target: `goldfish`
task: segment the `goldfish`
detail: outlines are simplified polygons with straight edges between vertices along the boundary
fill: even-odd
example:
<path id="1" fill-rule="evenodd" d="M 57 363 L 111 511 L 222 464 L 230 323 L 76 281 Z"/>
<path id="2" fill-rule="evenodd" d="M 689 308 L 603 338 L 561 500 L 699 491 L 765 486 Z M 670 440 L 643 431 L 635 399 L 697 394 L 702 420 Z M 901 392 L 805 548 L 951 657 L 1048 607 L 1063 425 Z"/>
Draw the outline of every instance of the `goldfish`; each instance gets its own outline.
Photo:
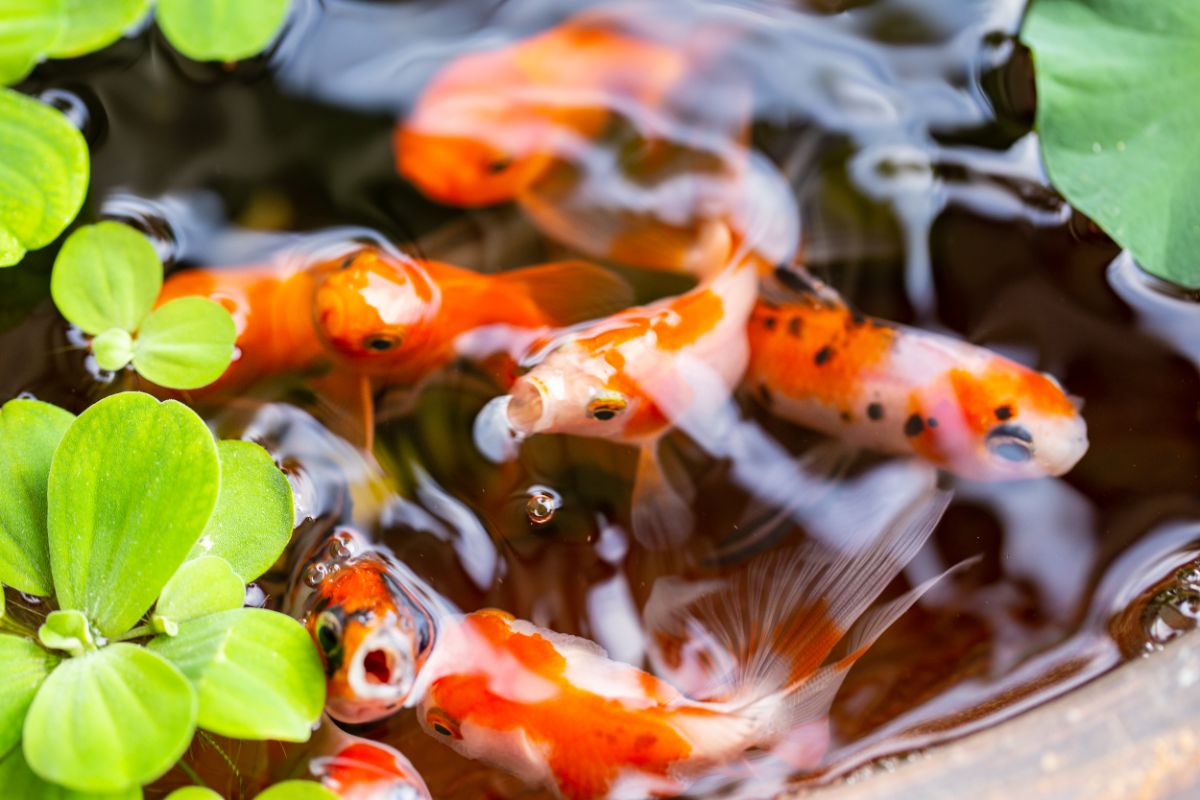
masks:
<path id="1" fill-rule="evenodd" d="M 746 261 L 727 268 L 714 279 L 683 294 L 624 311 L 555 339 L 530 370 L 517 378 L 508 394 L 489 405 L 480 416 L 506 426 L 518 439 L 539 434 L 556 433 L 601 438 L 637 447 L 639 456 L 631 503 L 634 535 L 649 546 L 663 548 L 686 536 L 690 511 L 687 497 L 666 478 L 657 448 L 662 437 L 685 419 L 703 417 L 712 404 L 726 402 L 739 382 L 749 359 L 745 326 L 757 294 L 757 274 Z"/>
<path id="2" fill-rule="evenodd" d="M 559 326 L 595 318 L 632 304 L 629 286 L 607 270 L 584 262 L 568 261 L 485 275 L 444 263 L 385 252 L 378 248 L 365 248 L 317 268 L 312 306 L 318 339 L 344 364 L 382 385 L 410 385 L 464 354 L 481 359 L 496 352 L 520 352 L 537 336 Z"/>
<path id="3" fill-rule="evenodd" d="M 797 301 L 778 303 L 760 298 L 749 321 L 750 360 L 743 382 L 766 410 L 777 417 L 822 431 L 850 444 L 888 453 L 914 455 L 965 478 L 980 480 L 1006 480 L 1063 475 L 1088 451 L 1087 427 L 1078 407 L 1054 377 L 1031 369 L 981 347 L 938 334 L 878 320 L 857 313 L 840 299 L 807 294 Z"/>
<path id="4" fill-rule="evenodd" d="M 531 784 L 545 786 L 564 798 L 639 798 L 680 794 L 712 771 L 750 762 L 766 750 L 803 769 L 818 766 L 828 745 L 828 709 L 847 671 L 881 635 L 937 578 L 872 609 L 874 600 L 928 539 L 948 500 L 931 485 L 885 525 L 881 534 L 837 549 L 807 547 L 767 554 L 729 578 L 668 587 L 677 601 L 671 613 L 657 613 L 662 629 L 650 632 L 650 641 L 679 641 L 683 632 L 698 630 L 713 649 L 707 663 L 730 665 L 709 675 L 708 685 L 685 694 L 667 679 L 612 659 L 592 641 L 544 629 L 501 610 L 486 609 L 465 614 L 412 602 L 437 594 L 378 551 L 365 551 L 325 579 L 307 623 L 327 664 L 330 714 L 353 722 L 376 718 L 403 707 L 414 707 L 421 727 L 465 756 L 499 766 Z M 389 663 L 375 684 L 346 682 L 340 677 L 346 663 Z M 354 633 L 342 620 L 362 619 L 366 630 Z M 366 604 L 375 610 L 369 622 L 361 614 Z M 670 664 L 670 652 L 657 661 Z"/>
<path id="5" fill-rule="evenodd" d="M 515 201 L 543 232 L 589 255 L 649 268 L 683 270 L 708 278 L 701 270 L 723 261 L 731 246 L 721 236 L 730 228 L 743 242 L 754 219 L 771 217 L 772 231 L 755 244 L 770 265 L 788 260 L 795 251 L 799 237 L 796 206 L 787 182 L 767 159 L 748 148 L 751 86 L 715 57 L 729 36 L 727 26 L 706 24 L 686 13 L 650 16 L 640 6 L 585 11 L 550 30 L 497 49 L 462 55 L 440 71 L 423 91 L 412 111 L 397 126 L 394 142 L 398 170 L 431 198 L 450 205 L 475 206 Z"/>
<path id="6" fill-rule="evenodd" d="M 318 756 L 309 761 L 310 773 L 326 788 L 334 792 L 340 800 L 431 800 L 431 796 L 422 778 L 405 756 L 393 748 L 380 743 L 343 734 L 341 738 L 351 740 L 329 755 Z"/>

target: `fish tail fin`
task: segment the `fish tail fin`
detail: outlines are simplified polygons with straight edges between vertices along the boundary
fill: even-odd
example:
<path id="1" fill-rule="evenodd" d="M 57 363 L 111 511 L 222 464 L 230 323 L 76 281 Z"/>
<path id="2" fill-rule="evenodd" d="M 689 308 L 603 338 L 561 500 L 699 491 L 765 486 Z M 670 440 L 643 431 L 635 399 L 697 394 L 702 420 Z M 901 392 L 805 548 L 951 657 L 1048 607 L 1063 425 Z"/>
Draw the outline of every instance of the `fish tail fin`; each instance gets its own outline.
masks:
<path id="1" fill-rule="evenodd" d="M 665 550 L 679 545 L 691 535 L 694 525 L 694 516 L 691 509 L 692 486 L 680 487 L 674 484 L 665 473 L 657 441 L 643 445 L 640 449 L 631 502 L 631 524 L 634 537 L 645 546 L 653 550 Z"/>
<path id="2" fill-rule="evenodd" d="M 830 554 L 827 548 L 805 545 L 760 556 L 743 571 L 725 581 L 711 581 L 679 594 L 680 603 L 672 606 L 665 597 L 654 602 L 656 628 L 649 638 L 652 649 L 665 641 L 694 644 L 703 654 L 690 662 L 708 664 L 707 681 L 695 698 L 714 702 L 745 722 L 757 740 L 768 739 L 825 716 L 846 672 L 878 636 L 937 580 L 925 583 L 901 597 L 868 612 L 868 607 L 926 542 L 948 504 L 949 494 L 932 488 L 898 514 L 889 527 L 871 542 Z M 706 681 L 692 679 L 688 686 L 694 690 Z M 653 661 L 666 660 L 661 652 L 651 652 Z"/>
<path id="3" fill-rule="evenodd" d="M 498 274 L 494 280 L 509 285 L 528 296 L 550 319 L 555 326 L 565 326 L 610 315 L 633 305 L 634 299 L 632 289 L 626 281 L 603 267 L 585 261 L 573 260 L 533 266 Z"/>

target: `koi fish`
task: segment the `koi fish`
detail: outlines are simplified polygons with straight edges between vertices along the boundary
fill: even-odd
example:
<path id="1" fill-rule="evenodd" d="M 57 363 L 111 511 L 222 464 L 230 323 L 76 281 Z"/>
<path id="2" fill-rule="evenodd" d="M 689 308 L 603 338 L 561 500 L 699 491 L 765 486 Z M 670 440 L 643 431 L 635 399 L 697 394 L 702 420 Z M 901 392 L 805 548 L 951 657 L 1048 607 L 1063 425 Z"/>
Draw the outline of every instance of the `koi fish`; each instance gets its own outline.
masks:
<path id="1" fill-rule="evenodd" d="M 407 758 L 395 749 L 381 743 L 342 734 L 351 741 L 330 755 L 319 756 L 310 760 L 309 767 L 311 773 L 321 785 L 332 791 L 342 800 L 431 800 L 431 796 L 422 778 Z"/>
<path id="2" fill-rule="evenodd" d="M 712 404 L 726 402 L 742 377 L 749 357 L 745 325 L 757 295 L 757 274 L 745 261 L 684 294 L 622 312 L 554 341 L 546 355 L 528 372 L 517 379 L 508 395 L 492 402 L 481 415 L 481 419 L 498 418 L 517 437 L 556 433 L 602 438 L 639 447 L 639 457 L 631 504 L 634 534 L 649 546 L 663 548 L 688 534 L 689 502 L 667 479 L 658 456 L 658 444 L 663 435 L 686 418 L 703 417 Z"/>
<path id="3" fill-rule="evenodd" d="M 196 268 L 173 273 L 164 282 L 156 305 L 184 296 L 203 296 L 218 302 L 230 312 L 236 325 L 237 335 L 234 361 L 217 381 L 202 390 L 208 392 L 224 389 L 242 389 L 264 376 L 307 369 L 320 361 L 326 352 L 316 334 L 311 314 L 314 280 L 311 271 L 280 263 L 215 269 Z"/>
<path id="4" fill-rule="evenodd" d="M 662 615 L 664 631 L 651 631 L 651 641 L 678 639 L 681 631 L 700 630 L 718 649 L 711 663 L 730 663 L 702 695 L 687 696 L 665 679 L 611 659 L 591 641 L 540 628 L 503 611 L 487 609 L 463 615 L 413 605 L 412 598 L 434 594 L 407 573 L 393 573 L 387 557 L 368 551 L 326 579 L 309 625 L 328 664 L 392 663 L 387 682 L 355 685 L 338 680 L 338 668 L 330 671 L 330 713 L 358 722 L 404 707 L 416 706 L 420 726 L 467 757 L 492 763 L 563 798 L 637 798 L 684 793 L 696 779 L 754 758 L 751 751 L 768 750 L 807 770 L 818 766 L 828 743 L 827 711 L 847 671 L 936 578 L 887 603 L 871 608 L 873 601 L 926 541 L 944 510 L 947 496 L 930 488 L 876 537 L 844 550 L 808 548 L 770 554 L 729 579 L 682 587 L 674 613 Z M 359 615 L 365 591 L 389 612 L 375 617 L 367 636 L 352 635 L 342 621 Z"/>
<path id="5" fill-rule="evenodd" d="M 865 317 L 838 300 L 813 296 L 779 305 L 763 298 L 756 306 L 749 323 L 750 360 L 744 383 L 765 409 L 780 418 L 819 430 L 852 444 L 883 452 L 914 455 L 966 478 L 978 480 L 1003 480 L 1062 475 L 1073 467 L 1088 449 L 1086 425 L 1075 403 L 1052 376 L 1035 371 L 985 349 L 949 337 Z"/>
<path id="6" fill-rule="evenodd" d="M 744 242 L 754 219 L 772 218 L 772 231 L 754 244 L 771 266 L 791 259 L 799 242 L 798 215 L 789 185 L 770 162 L 748 148 L 751 90 L 734 70 L 713 60 L 729 35 L 726 26 L 713 26 L 684 14 L 666 18 L 631 7 L 586 12 L 553 29 L 500 49 L 464 55 L 443 69 L 425 89 L 411 113 L 398 125 L 394 141 L 398 170 L 435 201 L 471 207 L 515 200 L 543 232 L 589 255 L 654 269 L 687 271 L 706 278 L 705 267 L 726 262 L 732 244 L 722 237 L 730 230 Z"/>
<path id="7" fill-rule="evenodd" d="M 422 261 L 368 247 L 318 268 L 315 292 L 315 318 L 319 339 L 348 366 L 382 384 L 411 385 L 463 354 L 481 358 L 496 352 L 519 352 L 551 328 L 592 319 L 628 306 L 632 301 L 629 286 L 607 270 L 587 263 L 572 261 L 530 267 L 487 276 L 436 261 Z"/>

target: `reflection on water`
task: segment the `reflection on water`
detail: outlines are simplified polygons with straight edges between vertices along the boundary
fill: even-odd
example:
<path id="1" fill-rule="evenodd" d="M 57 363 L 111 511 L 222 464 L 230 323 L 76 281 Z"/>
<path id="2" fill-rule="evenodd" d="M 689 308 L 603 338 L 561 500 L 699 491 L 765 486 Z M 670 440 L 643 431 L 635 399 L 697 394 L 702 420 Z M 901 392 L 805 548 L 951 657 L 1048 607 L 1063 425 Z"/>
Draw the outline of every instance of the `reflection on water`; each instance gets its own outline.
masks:
<path id="1" fill-rule="evenodd" d="M 1055 374 L 1082 402 L 1092 448 L 1065 478 L 989 485 L 945 478 L 956 497 L 933 538 L 904 572 L 912 586 L 977 553 L 982 563 L 935 588 L 853 669 L 833 709 L 833 744 L 821 780 L 846 773 L 867 761 L 984 727 L 1067 690 L 1195 624 L 1196 582 L 1176 574 L 1195 560 L 1200 541 L 1197 307 L 1186 298 L 1166 297 L 1048 189 L 1037 157 L 1030 64 L 1013 37 L 1024 6 L 1015 0 L 800 0 L 790 2 L 671 3 L 658 37 L 699 40 L 705 31 L 723 34 L 690 120 L 704 130 L 731 128 L 730 117 L 745 111 L 749 141 L 785 185 L 803 223 L 802 258 L 817 273 L 869 314 L 949 332 Z M 393 246 L 488 272 L 560 258 L 571 252 L 511 208 L 464 211 L 432 203 L 396 174 L 391 146 L 394 120 L 412 110 L 424 86 L 453 59 L 539 33 L 588 7 L 619 15 L 630 5 L 570 0 L 355 2 L 298 2 L 284 34 L 268 56 L 232 68 L 187 63 L 146 32 L 89 58 L 44 64 L 23 87 L 67 109 L 94 145 L 89 212 L 126 220 L 148 233 L 171 268 L 310 259 L 357 241 Z M 904 492 L 903 466 L 878 464 L 862 454 L 838 472 L 813 456 L 816 437 L 746 404 L 736 415 L 737 438 L 717 436 L 716 419 L 666 443 L 695 484 L 696 539 L 669 560 L 630 537 L 628 499 L 636 455 L 609 442 L 561 436 L 531 438 L 514 457 L 485 458 L 475 447 L 471 429 L 496 387 L 478 367 L 455 364 L 412 395 L 381 397 L 376 449 L 370 456 L 348 441 L 304 382 L 275 378 L 234 402 L 196 401 L 218 434 L 259 440 L 273 452 L 293 481 L 301 524 L 291 570 L 332 527 L 349 524 L 379 540 L 463 610 L 495 605 L 542 626 L 591 638 L 619 659 L 640 665 L 647 650 L 640 613 L 662 573 L 715 574 L 730 567 L 722 557 L 776 541 L 729 534 L 767 511 L 790 507 L 806 535 L 834 545 L 876 523 Z M 0 275 L 0 340 L 4 399 L 25 391 L 74 410 L 133 379 L 98 384 L 48 301 L 48 252 Z M 404 714 L 356 733 L 384 739 L 408 754 L 437 797 L 535 797 L 510 776 L 454 755 Z M 687 288 L 679 276 L 623 269 L 641 302 Z M 284 600 L 286 576 L 261 584 L 276 605 Z M 733 102 L 737 83 L 752 87 L 748 110 Z M 739 789 L 759 797 L 782 778 Z"/>

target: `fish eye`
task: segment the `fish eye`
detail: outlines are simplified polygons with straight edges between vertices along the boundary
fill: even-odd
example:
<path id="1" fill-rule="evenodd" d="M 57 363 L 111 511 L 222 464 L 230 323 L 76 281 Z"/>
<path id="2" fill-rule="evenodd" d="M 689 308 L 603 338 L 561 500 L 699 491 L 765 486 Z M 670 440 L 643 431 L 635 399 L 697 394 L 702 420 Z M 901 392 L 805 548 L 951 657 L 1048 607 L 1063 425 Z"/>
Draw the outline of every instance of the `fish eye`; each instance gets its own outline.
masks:
<path id="1" fill-rule="evenodd" d="M 986 437 L 986 445 L 989 452 L 998 457 L 1013 463 L 1024 463 L 1032 459 L 1034 451 L 1032 434 L 1024 427 L 1019 425 L 1005 424 L 993 428 Z"/>
<path id="2" fill-rule="evenodd" d="M 461 731 L 457 722 L 451 718 L 448 714 L 440 709 L 436 708 L 430 710 L 426 717 L 426 721 L 433 730 L 440 735 L 456 739 L 462 739 Z"/>
<path id="3" fill-rule="evenodd" d="M 379 334 L 373 334 L 365 337 L 362 341 L 363 347 L 374 352 L 385 352 L 398 346 L 402 342 L 402 337 Z"/>
<path id="4" fill-rule="evenodd" d="M 605 421 L 611 420 L 626 410 L 628 404 L 626 399 L 623 395 L 616 393 L 605 393 L 596 396 L 589 402 L 586 411 L 588 417 L 596 420 Z"/>
<path id="5" fill-rule="evenodd" d="M 345 257 L 339 266 L 339 270 L 345 270 L 350 268 L 358 258 L 359 253 L 355 252 Z"/>
<path id="6" fill-rule="evenodd" d="M 321 651 L 328 657 L 335 655 L 340 650 L 342 629 L 340 620 L 333 612 L 325 611 L 318 616 L 315 627 L 315 636 L 316 642 Z"/>
<path id="7" fill-rule="evenodd" d="M 486 171 L 490 174 L 494 175 L 502 173 L 510 167 L 513 161 L 511 157 L 504 156 L 494 159 L 486 165 Z"/>

